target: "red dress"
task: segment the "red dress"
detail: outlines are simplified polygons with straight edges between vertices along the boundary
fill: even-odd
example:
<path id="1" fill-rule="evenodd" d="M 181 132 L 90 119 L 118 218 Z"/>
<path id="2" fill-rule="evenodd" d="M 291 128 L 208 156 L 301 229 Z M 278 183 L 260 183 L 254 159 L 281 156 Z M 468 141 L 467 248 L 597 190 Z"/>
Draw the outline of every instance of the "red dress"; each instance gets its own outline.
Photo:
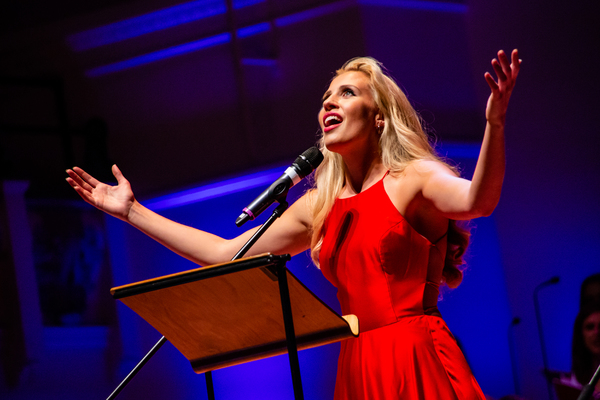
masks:
<path id="1" fill-rule="evenodd" d="M 326 278 L 337 287 L 342 314 L 357 314 L 360 326 L 359 338 L 346 340 L 341 343 L 335 392 L 335 400 L 450 399 L 468 400 L 485 398 L 454 338 L 442 318 L 426 314 L 437 313 L 437 301 L 444 257 L 435 246 L 411 227 L 391 202 L 381 181 L 359 194 L 349 198 L 337 199 L 324 225 L 325 233 L 320 256 L 321 269 Z"/>

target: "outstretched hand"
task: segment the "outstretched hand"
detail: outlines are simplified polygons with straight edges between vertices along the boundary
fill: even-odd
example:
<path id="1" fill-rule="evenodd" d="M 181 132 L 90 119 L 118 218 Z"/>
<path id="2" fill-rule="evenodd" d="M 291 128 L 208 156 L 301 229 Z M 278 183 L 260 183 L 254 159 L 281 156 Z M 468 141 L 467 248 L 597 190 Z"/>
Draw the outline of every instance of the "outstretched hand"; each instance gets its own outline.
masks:
<path id="1" fill-rule="evenodd" d="M 498 59 L 494 58 L 491 63 L 497 77 L 496 81 L 488 71 L 484 76 L 491 89 L 491 94 L 488 100 L 486 111 L 486 117 L 488 121 L 493 124 L 499 124 L 504 125 L 505 117 L 509 100 L 519 72 L 521 61 L 518 56 L 518 50 L 512 50 L 511 61 L 502 49 L 498 53 Z"/>
<path id="2" fill-rule="evenodd" d="M 113 216 L 127 221 L 131 208 L 136 200 L 130 186 L 129 182 L 123 175 L 117 166 L 113 165 L 112 170 L 113 174 L 117 180 L 117 186 L 108 185 L 99 181 L 87 173 L 79 167 L 75 167 L 66 171 L 69 176 L 65 179 L 85 201 L 97 208 Z"/>

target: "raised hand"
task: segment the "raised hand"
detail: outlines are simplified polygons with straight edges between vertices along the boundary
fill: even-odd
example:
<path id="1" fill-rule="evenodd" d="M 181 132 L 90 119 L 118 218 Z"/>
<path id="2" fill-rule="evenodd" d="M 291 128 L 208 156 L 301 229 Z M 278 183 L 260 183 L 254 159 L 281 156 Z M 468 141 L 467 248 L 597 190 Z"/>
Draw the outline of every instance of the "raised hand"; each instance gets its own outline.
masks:
<path id="1" fill-rule="evenodd" d="M 498 59 L 494 58 L 491 63 L 497 77 L 496 81 L 488 71 L 484 76 L 491 89 L 491 94 L 488 100 L 486 111 L 486 117 L 489 123 L 496 125 L 500 124 L 503 126 L 504 124 L 506 112 L 511 94 L 516 82 L 520 67 L 521 61 L 518 56 L 518 50 L 512 50 L 510 62 L 503 49 L 498 52 Z"/>
<path id="2" fill-rule="evenodd" d="M 128 180 L 123 175 L 117 166 L 113 164 L 112 171 L 118 183 L 116 187 L 102 183 L 77 166 L 66 171 L 69 176 L 65 179 L 85 201 L 97 208 L 117 218 L 127 221 L 131 208 L 136 201 Z"/>

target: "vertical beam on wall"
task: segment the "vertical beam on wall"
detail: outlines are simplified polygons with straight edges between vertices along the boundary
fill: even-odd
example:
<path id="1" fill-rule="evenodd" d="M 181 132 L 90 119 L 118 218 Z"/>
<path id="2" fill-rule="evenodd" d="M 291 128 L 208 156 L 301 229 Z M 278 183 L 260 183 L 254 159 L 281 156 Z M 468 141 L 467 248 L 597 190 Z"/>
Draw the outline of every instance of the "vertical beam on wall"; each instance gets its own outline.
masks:
<path id="1" fill-rule="evenodd" d="M 275 22 L 277 14 L 275 0 L 268 0 L 267 4 L 268 10 L 268 22 L 270 26 L 270 42 L 270 50 L 271 52 L 270 57 L 276 60 L 279 56 L 279 38 L 277 25 Z"/>
<path id="2" fill-rule="evenodd" d="M 257 149 L 256 151 L 254 136 L 252 132 L 252 125 L 249 106 L 249 100 L 246 88 L 243 68 L 241 50 L 237 33 L 237 25 L 233 5 L 233 0 L 226 0 L 228 26 L 231 36 L 231 45 L 234 67 L 236 84 L 238 91 L 238 111 L 241 115 L 243 132 L 242 135 L 245 141 L 245 148 L 249 150 L 249 154 L 254 161 L 257 157 Z"/>
<path id="3" fill-rule="evenodd" d="M 67 112 L 67 107 L 63 81 L 59 78 L 55 78 L 52 82 L 53 91 L 55 96 L 55 100 L 57 105 L 57 110 L 59 127 L 59 135 L 61 136 L 61 140 L 64 153 L 65 167 L 70 169 L 75 163 L 71 134 L 69 127 Z"/>
<path id="4" fill-rule="evenodd" d="M 10 318 L 5 327 L 3 347 L 8 351 L 2 355 L 4 364 L 9 364 L 10 371 L 6 370 L 8 383 L 12 386 L 18 385 L 21 373 L 26 366 L 40 357 L 43 345 L 43 336 L 42 317 L 39 300 L 37 281 L 34 266 L 32 237 L 25 204 L 25 192 L 30 184 L 25 181 L 3 181 L 1 187 L 1 207 L 3 226 L 3 258 L 3 269 L 7 270 L 7 274 L 14 286 L 10 289 L 11 304 L 8 304 Z"/>
<path id="5" fill-rule="evenodd" d="M 125 230 L 127 229 L 125 223 L 109 215 L 105 215 L 105 221 L 108 250 L 113 283 L 116 285 L 126 284 L 131 282 L 129 271 L 131 266 L 128 250 L 127 252 L 128 243 Z M 132 370 L 139 361 L 143 353 L 139 341 L 140 336 L 135 318 L 132 318 L 133 312 L 126 306 L 120 302 L 117 302 L 117 314 L 120 338 L 122 346 L 122 352 L 116 379 L 121 380 L 128 373 Z"/>

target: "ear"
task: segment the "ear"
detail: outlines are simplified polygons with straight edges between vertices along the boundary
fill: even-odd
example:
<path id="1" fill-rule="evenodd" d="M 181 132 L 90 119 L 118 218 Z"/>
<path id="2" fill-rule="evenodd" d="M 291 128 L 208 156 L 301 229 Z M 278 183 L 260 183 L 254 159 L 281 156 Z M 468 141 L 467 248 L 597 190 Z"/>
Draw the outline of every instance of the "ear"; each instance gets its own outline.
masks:
<path id="1" fill-rule="evenodd" d="M 385 121 L 383 116 L 381 113 L 377 113 L 375 117 L 375 125 L 380 131 L 380 133 L 383 129 L 385 125 Z"/>

